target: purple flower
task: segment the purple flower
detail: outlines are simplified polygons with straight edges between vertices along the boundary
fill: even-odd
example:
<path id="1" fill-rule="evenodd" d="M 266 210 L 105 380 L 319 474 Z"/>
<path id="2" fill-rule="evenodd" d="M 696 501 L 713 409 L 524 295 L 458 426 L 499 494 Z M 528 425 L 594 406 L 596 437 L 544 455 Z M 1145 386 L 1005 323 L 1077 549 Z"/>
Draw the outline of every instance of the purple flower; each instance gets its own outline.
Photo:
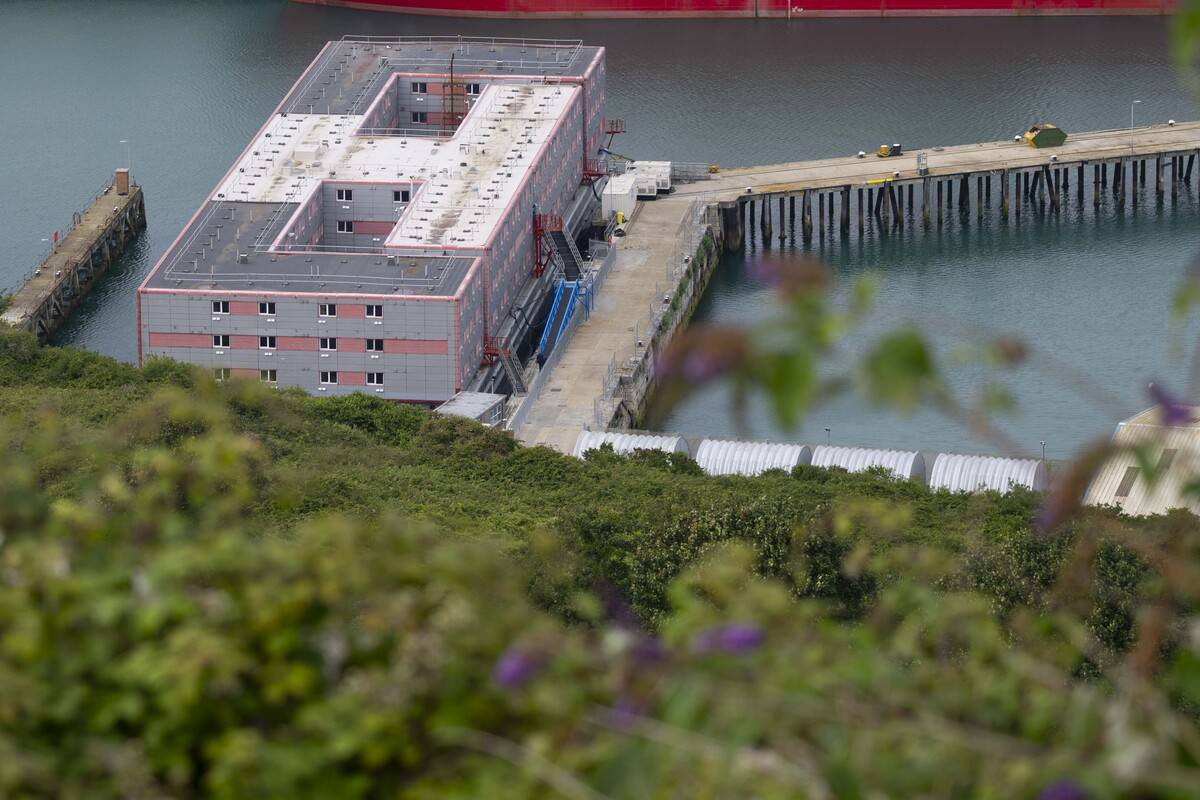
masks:
<path id="1" fill-rule="evenodd" d="M 1086 792 L 1074 781 L 1067 779 L 1063 779 L 1050 784 L 1038 795 L 1038 800 L 1086 800 Z"/>
<path id="2" fill-rule="evenodd" d="M 745 623 L 730 623 L 701 632 L 693 641 L 693 649 L 700 653 L 711 653 L 718 652 L 737 655 L 750 653 L 759 648 L 765 640 L 765 633 L 757 626 Z"/>
<path id="3" fill-rule="evenodd" d="M 748 338 L 745 331 L 727 327 L 707 327 L 695 329 L 682 335 L 666 352 L 660 372 L 663 378 L 676 380 L 688 384 L 700 384 L 736 369 L 745 359 L 749 350 Z"/>
<path id="4" fill-rule="evenodd" d="M 501 687 L 507 689 L 514 689 L 523 685 L 535 677 L 545 665 L 546 659 L 544 655 L 525 649 L 511 647 L 499 658 L 494 667 L 492 673 L 493 680 Z"/>
<path id="5" fill-rule="evenodd" d="M 1150 398 L 1160 411 L 1163 425 L 1168 426 L 1177 426 L 1189 424 L 1196 421 L 1193 416 L 1191 407 L 1180 402 L 1164 388 L 1155 383 L 1150 383 L 1147 388 L 1147 392 Z"/>
<path id="6" fill-rule="evenodd" d="M 609 710 L 610 723 L 617 729 L 627 731 L 634 727 L 645 712 L 643 704 L 627 695 L 621 695 Z"/>
<path id="7" fill-rule="evenodd" d="M 646 666 L 666 660 L 668 654 L 666 649 L 658 638 L 653 636 L 640 636 L 630 650 L 633 661 L 639 665 Z"/>

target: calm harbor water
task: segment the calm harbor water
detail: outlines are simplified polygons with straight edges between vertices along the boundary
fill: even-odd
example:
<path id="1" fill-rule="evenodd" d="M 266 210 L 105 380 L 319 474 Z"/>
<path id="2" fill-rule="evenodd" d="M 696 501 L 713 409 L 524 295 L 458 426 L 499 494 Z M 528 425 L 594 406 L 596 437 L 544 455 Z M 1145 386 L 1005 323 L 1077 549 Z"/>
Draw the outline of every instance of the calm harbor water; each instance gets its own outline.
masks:
<path id="1" fill-rule="evenodd" d="M 324 41 L 346 34 L 450 34 L 579 38 L 608 47 L 609 115 L 626 119 L 629 131 L 614 148 L 633 156 L 738 165 L 831 156 L 897 140 L 913 147 L 1007 138 L 1032 120 L 1051 119 L 1070 131 L 1127 126 L 1133 98 L 1140 121 L 1196 118 L 1195 105 L 1169 64 L 1165 22 L 1157 19 L 1033 19 L 510 22 L 438 19 L 293 5 L 277 0 L 108 0 L 9 0 L 0 4 L 0 124 L 5 139 L 0 178 L 9 189 L 0 202 L 0 287 L 13 288 L 44 251 L 44 243 L 128 156 L 146 190 L 150 229 L 82 306 L 58 340 L 131 361 L 135 358 L 134 289 Z M 1063 456 L 1144 404 L 1140 390 L 1151 377 L 1182 388 L 1182 368 L 1167 358 L 1166 311 L 1171 287 L 1200 243 L 1195 202 L 1181 200 L 1179 207 L 1106 222 L 1023 224 L 1020 230 L 918 235 L 823 253 L 841 278 L 875 270 L 883 280 L 875 330 L 912 320 L 930 328 L 944 352 L 983 330 L 1017 334 L 1099 386 L 1086 397 L 1060 386 L 1061 370 L 1021 370 L 1012 380 L 1023 410 L 1007 429 L 1033 451 L 1046 439 L 1050 456 Z M 822 442 L 827 426 L 834 442 L 976 451 L 986 446 L 937 416 L 896 418 L 845 399 L 814 414 L 799 433 L 778 432 L 759 408 L 749 418 L 754 435 Z M 758 246 L 724 263 L 700 312 L 701 321 L 750 321 L 769 311 L 765 292 L 745 266 L 762 252 Z M 665 426 L 688 433 L 726 434 L 735 431 L 722 387 L 711 387 L 680 408 Z M 980 378 L 969 370 L 954 377 L 955 388 L 968 393 Z M 1088 397 L 1112 395 L 1103 406 Z"/>

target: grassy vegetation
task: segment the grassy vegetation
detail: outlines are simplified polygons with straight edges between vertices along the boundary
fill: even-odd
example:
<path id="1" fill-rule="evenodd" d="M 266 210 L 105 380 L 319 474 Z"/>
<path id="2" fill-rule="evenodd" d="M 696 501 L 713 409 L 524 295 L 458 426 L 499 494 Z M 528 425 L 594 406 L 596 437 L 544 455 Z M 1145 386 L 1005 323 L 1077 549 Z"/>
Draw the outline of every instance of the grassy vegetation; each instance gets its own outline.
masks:
<path id="1" fill-rule="evenodd" d="M 169 361 L 151 361 L 143 370 L 80 350 L 38 347 L 30 336 L 10 333 L 0 337 L 0 414 L 17 440 L 49 419 L 73 442 L 126 459 L 148 443 L 174 448 L 187 438 L 223 426 L 252 437 L 268 456 L 257 475 L 258 489 L 243 512 L 248 525 L 265 536 L 285 534 L 304 521 L 337 512 L 364 521 L 388 514 L 424 521 L 458 533 L 495 541 L 515 555 L 543 559 L 545 546 L 569 561 L 560 581 L 540 580 L 534 590 L 545 604 L 561 603 L 576 587 L 617 586 L 644 620 L 652 621 L 667 611 L 669 582 L 721 541 L 745 541 L 759 553 L 758 573 L 790 581 L 798 595 L 834 598 L 849 611 L 861 607 L 874 585 L 843 577 L 840 560 L 857 549 L 930 544 L 962 556 L 960 570 L 945 577 L 946 587 L 983 589 L 1000 612 L 1018 604 L 1040 604 L 1070 546 L 1070 535 L 1050 539 L 1033 534 L 1031 522 L 1039 498 L 1029 492 L 978 495 L 939 493 L 877 473 L 858 475 L 808 468 L 751 479 L 707 477 L 689 460 L 648 453 L 631 458 L 599 453 L 584 462 L 549 450 L 519 446 L 505 432 L 360 395 L 325 399 L 238 380 L 221 387 L 200 371 Z M 1112 547 L 1109 556 L 1121 564 L 1095 592 L 1108 605 L 1096 624 L 1110 647 L 1128 644 L 1132 599 L 1142 572 L 1130 555 Z M 48 493 L 77 498 L 96 476 L 84 463 L 43 475 Z M 797 558 L 813 561 L 803 581 L 792 577 Z M 1142 524 L 1148 531 L 1164 527 L 1160 522 Z"/>
<path id="2" fill-rule="evenodd" d="M 690 459 L 656 452 L 624 457 L 601 451 L 584 461 L 517 444 L 503 432 L 360 395 L 321 399 L 245 381 L 219 385 L 201 371 L 161 360 L 140 370 L 83 351 L 38 347 L 28 335 L 5 333 L 0 342 L 0 708 L 0 795 L 14 797 L 343 798 L 758 797 L 1187 797 L 1200 778 L 1191 748 L 1200 704 L 1200 658 L 1193 640 L 1198 529 L 1187 514 L 1135 523 L 1092 511 L 1053 537 L 1034 532 L 1035 494 L 952 495 L 874 473 L 858 475 L 807 468 L 750 479 L 706 477 Z"/>

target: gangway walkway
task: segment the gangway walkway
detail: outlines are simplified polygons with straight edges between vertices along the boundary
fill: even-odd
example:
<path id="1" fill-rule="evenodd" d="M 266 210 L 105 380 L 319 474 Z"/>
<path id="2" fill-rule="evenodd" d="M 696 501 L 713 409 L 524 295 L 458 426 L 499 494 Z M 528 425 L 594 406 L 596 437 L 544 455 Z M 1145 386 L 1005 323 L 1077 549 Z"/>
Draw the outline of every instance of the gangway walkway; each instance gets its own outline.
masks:
<path id="1" fill-rule="evenodd" d="M 594 422 L 595 399 L 601 394 L 604 375 L 612 363 L 625 364 L 637 355 L 637 331 L 645 331 L 651 302 L 661 287 L 663 268 L 674 255 L 677 232 L 693 206 L 692 198 L 677 198 L 673 196 L 643 204 L 623 238 L 617 240 L 615 258 L 602 290 L 593 299 L 594 309 L 590 316 L 580 321 L 569 339 L 559 344 L 563 351 L 519 433 L 520 439 L 529 444 L 544 444 L 564 452 L 570 452 L 580 431 Z"/>

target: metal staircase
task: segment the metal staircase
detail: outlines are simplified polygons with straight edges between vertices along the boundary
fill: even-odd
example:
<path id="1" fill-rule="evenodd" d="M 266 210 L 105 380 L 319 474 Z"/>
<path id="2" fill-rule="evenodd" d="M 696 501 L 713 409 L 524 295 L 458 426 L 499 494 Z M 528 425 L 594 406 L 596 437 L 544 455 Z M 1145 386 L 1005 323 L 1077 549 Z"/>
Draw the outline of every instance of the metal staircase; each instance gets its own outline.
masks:
<path id="1" fill-rule="evenodd" d="M 498 357 L 504 371 L 513 389 L 514 394 L 522 395 L 527 394 L 528 388 L 526 384 L 521 370 L 521 366 L 510 350 L 505 350 L 499 353 Z"/>
<path id="2" fill-rule="evenodd" d="M 563 266 L 565 278 L 569 281 L 574 281 L 580 278 L 584 270 L 584 260 L 573 239 L 562 231 L 547 231 L 546 236 L 554 248 L 559 259 Z"/>

